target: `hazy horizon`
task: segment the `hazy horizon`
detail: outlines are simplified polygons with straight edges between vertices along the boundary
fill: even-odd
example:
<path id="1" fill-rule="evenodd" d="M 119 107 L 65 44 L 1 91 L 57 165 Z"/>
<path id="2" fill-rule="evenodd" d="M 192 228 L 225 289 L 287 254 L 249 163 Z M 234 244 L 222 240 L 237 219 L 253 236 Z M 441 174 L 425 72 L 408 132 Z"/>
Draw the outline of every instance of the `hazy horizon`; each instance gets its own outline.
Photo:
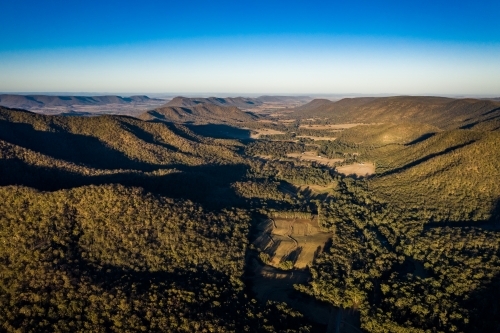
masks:
<path id="1" fill-rule="evenodd" d="M 223 93 L 215 92 L 211 93 L 203 92 L 171 92 L 159 93 L 137 92 L 49 92 L 18 92 L 0 91 L 0 94 L 11 95 L 21 95 L 25 96 L 30 95 L 65 96 L 118 96 L 125 97 L 145 95 L 151 98 L 167 99 L 176 97 L 197 98 L 217 97 L 222 98 L 233 98 L 237 97 L 254 98 L 264 96 L 273 96 L 310 97 L 314 99 L 319 98 L 333 99 L 363 97 L 383 97 L 406 96 L 431 97 L 464 98 L 500 98 L 500 94 L 430 94 L 407 94 L 385 93 L 322 93 L 247 93 L 243 92 L 239 93 Z"/>
<path id="2" fill-rule="evenodd" d="M 42 5 L 31 1 L 20 3 L 8 0 L 3 7 L 4 18 L 0 24 L 0 31 L 8 31 L 0 48 L 0 91 L 9 92 L 94 92 L 98 93 L 139 91 L 151 94 L 168 94 L 172 91 L 192 95 L 207 91 L 211 94 L 325 95 L 336 94 L 382 95 L 500 96 L 500 30 L 494 25 L 495 13 L 500 12 L 500 4 L 490 1 L 474 6 L 465 2 L 457 2 L 450 6 L 443 2 L 421 2 L 418 7 L 391 1 L 383 5 L 360 1 L 349 4 L 316 1 L 305 7 L 301 2 L 274 3 L 254 2 L 250 5 L 219 2 L 215 4 L 195 1 L 187 10 L 180 4 L 160 4 L 142 1 L 140 7 L 121 2 L 73 4 L 56 1 Z M 19 23 L 21 11 L 23 25 Z"/>

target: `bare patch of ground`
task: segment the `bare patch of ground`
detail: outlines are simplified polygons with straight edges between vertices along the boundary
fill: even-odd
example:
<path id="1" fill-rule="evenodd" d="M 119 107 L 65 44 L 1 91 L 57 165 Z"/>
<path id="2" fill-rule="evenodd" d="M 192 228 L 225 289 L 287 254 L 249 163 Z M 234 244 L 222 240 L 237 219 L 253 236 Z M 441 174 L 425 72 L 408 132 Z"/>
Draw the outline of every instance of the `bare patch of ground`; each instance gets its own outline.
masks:
<path id="1" fill-rule="evenodd" d="M 375 173 L 375 165 L 372 163 L 367 162 L 369 163 L 356 163 L 348 165 L 342 166 L 336 168 L 337 172 L 347 175 L 366 176 L 371 175 Z"/>
<path id="2" fill-rule="evenodd" d="M 253 139 L 258 139 L 263 135 L 269 135 L 282 134 L 286 134 L 283 132 L 271 129 L 264 128 L 262 129 L 256 129 L 252 130 L 252 132 L 250 136 Z"/>
<path id="3" fill-rule="evenodd" d="M 277 124 L 277 121 L 265 119 L 259 119 L 261 120 L 257 120 L 257 122 L 262 123 L 268 123 Z"/>
<path id="4" fill-rule="evenodd" d="M 264 264 L 255 257 L 249 258 L 248 265 L 252 288 L 256 298 L 263 302 L 269 301 L 286 302 L 288 306 L 300 312 L 307 318 L 313 322 L 323 325 L 326 332 L 353 333 L 359 333 L 359 315 L 348 313 L 295 290 L 294 285 L 299 284 L 307 284 L 311 278 L 310 271 L 306 268 L 318 254 L 325 250 L 326 244 L 331 241 L 331 234 L 320 230 L 316 215 L 311 219 L 276 218 L 261 221 L 257 227 L 258 237 L 253 244 L 261 251 L 268 254 L 271 259 L 269 264 Z M 285 255 L 284 260 L 290 260 L 290 251 L 296 253 L 294 269 L 288 270 L 282 270 L 272 266 L 281 260 L 277 257 Z"/>
<path id="5" fill-rule="evenodd" d="M 344 159 L 330 159 L 325 157 L 319 156 L 316 152 L 312 151 L 307 151 L 309 152 L 299 153 L 291 153 L 287 154 L 287 157 L 296 158 L 303 161 L 313 161 L 323 165 L 330 166 L 334 166 L 335 163 L 344 161 L 342 160 Z"/>
<path id="6" fill-rule="evenodd" d="M 242 108 L 243 111 L 252 112 L 252 113 L 264 116 L 279 117 L 292 112 L 293 108 L 304 104 L 304 102 L 298 101 L 290 101 L 288 102 L 266 102 L 261 105 L 250 108 Z"/>
<path id="7" fill-rule="evenodd" d="M 307 125 L 300 125 L 299 128 L 301 128 L 313 130 L 325 130 L 330 129 L 335 130 L 339 130 L 351 128 L 360 125 L 365 125 L 360 123 L 356 123 L 354 124 L 340 124 L 320 125 L 311 125 L 313 124 Z"/>
<path id="8" fill-rule="evenodd" d="M 337 318 L 337 309 L 325 303 L 320 302 L 295 290 L 293 284 L 307 284 L 310 280 L 310 274 L 306 267 L 320 253 L 324 250 L 325 245 L 331 238 L 330 233 L 322 232 L 317 223 L 317 218 L 309 219 L 296 219 L 277 218 L 262 221 L 258 226 L 259 237 L 253 242 L 259 250 L 270 255 L 270 262 L 266 265 L 254 257 L 249 263 L 252 271 L 252 288 L 257 298 L 264 302 L 271 300 L 279 302 L 285 302 L 291 307 L 299 311 L 312 321 L 328 327 L 336 327 L 330 323 L 332 317 Z M 288 260 L 295 251 L 294 268 L 290 270 L 282 270 L 275 267 L 282 260 Z"/>
<path id="9" fill-rule="evenodd" d="M 275 124 L 282 123 L 286 124 L 289 123 L 293 123 L 297 121 L 293 119 L 281 119 L 277 118 L 279 119 L 261 119 L 257 120 L 257 122 L 262 123 L 268 123 Z"/>
<path id="10" fill-rule="evenodd" d="M 286 261 L 292 262 L 294 268 L 302 269 L 310 265 L 316 256 L 323 251 L 325 246 L 331 238 L 331 234 L 321 230 L 318 224 L 317 218 L 309 219 L 297 219 L 275 218 L 261 222 L 258 229 L 260 233 L 259 237 L 256 239 L 255 244 L 259 250 L 269 255 L 269 260 L 268 264 L 274 267 L 280 267 L 280 264 Z"/>
<path id="11" fill-rule="evenodd" d="M 269 160 L 273 159 L 273 156 L 271 155 L 256 155 L 256 157 L 267 160 Z"/>

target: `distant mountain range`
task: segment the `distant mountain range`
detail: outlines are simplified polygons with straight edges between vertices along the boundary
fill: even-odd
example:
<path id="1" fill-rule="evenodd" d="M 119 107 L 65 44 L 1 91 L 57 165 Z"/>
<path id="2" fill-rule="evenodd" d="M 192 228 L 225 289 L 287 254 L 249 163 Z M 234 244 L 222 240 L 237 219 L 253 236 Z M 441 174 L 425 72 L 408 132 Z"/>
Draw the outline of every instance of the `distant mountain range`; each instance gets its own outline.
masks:
<path id="1" fill-rule="evenodd" d="M 339 123 L 358 123 L 409 122 L 425 123 L 445 129 L 456 128 L 465 128 L 480 127 L 486 129 L 493 129 L 500 128 L 500 102 L 480 99 L 456 99 L 440 97 L 410 96 L 397 96 L 393 97 L 385 97 L 347 98 L 334 102 L 324 99 L 317 99 L 295 109 L 291 116 L 295 118 L 327 118 Z"/>
<path id="2" fill-rule="evenodd" d="M 220 122 L 221 120 L 242 121 L 253 120 L 253 116 L 236 109 L 249 110 L 268 104 L 282 104 L 288 107 L 309 102 L 312 98 L 305 96 L 262 96 L 257 98 L 235 97 L 220 98 L 216 97 L 202 98 L 191 98 L 179 96 L 172 99 L 165 104 L 165 100 L 150 97 L 143 95 L 124 97 L 114 95 L 96 96 L 65 96 L 3 94 L 0 97 L 0 106 L 25 110 L 52 115 L 57 114 L 71 116 L 90 116 L 98 114 L 117 114 L 130 115 L 136 117 L 142 114 L 141 118 L 183 122 L 190 122 L 204 118 Z M 154 110 L 144 114 L 145 110 Z"/>
<path id="3" fill-rule="evenodd" d="M 308 96 L 269 96 L 265 95 L 257 98 L 257 100 L 259 100 L 266 103 L 288 103 L 297 102 L 306 103 L 314 99 Z"/>
<path id="4" fill-rule="evenodd" d="M 147 96 L 137 96 L 123 97 L 111 95 L 103 96 L 60 96 L 38 95 L 24 95 L 2 94 L 0 97 L 0 105 L 12 108 L 17 108 L 30 110 L 34 108 L 53 107 L 59 107 L 63 106 L 70 107 L 74 105 L 84 105 L 93 106 L 111 104 L 123 104 L 144 103 L 153 100 L 162 101 L 158 99 L 152 99 Z"/>

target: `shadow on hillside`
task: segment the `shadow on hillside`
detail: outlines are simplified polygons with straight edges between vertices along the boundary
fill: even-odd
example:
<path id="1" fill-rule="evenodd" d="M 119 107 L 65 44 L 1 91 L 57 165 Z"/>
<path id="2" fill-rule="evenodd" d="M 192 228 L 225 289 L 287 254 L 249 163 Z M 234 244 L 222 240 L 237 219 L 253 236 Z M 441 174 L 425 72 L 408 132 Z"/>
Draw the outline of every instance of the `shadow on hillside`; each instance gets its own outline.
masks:
<path id="1" fill-rule="evenodd" d="M 164 296 L 164 303 L 176 304 L 186 316 L 193 316 L 193 319 L 199 319 L 200 313 L 207 311 L 221 317 L 233 316 L 237 317 L 242 310 L 240 304 L 245 300 L 236 301 L 234 297 L 245 297 L 242 293 L 236 294 L 231 291 L 233 287 L 229 276 L 218 270 L 201 265 L 187 269 L 181 269 L 177 268 L 170 271 L 141 271 L 109 264 L 93 263 L 82 256 L 83 249 L 78 245 L 78 238 L 73 240 L 65 248 L 65 258 L 60 266 L 74 283 L 78 281 L 89 281 L 92 286 L 99 286 L 95 289 L 113 294 L 117 292 L 123 292 L 133 301 L 139 305 L 138 309 L 141 309 L 141 305 L 149 305 L 151 294 Z M 206 285 L 210 286 L 215 285 L 223 290 L 217 300 L 221 302 L 219 307 L 213 307 L 212 302 L 203 301 L 206 297 Z M 194 297 L 199 302 L 191 302 L 189 297 Z M 189 292 L 189 296 L 182 297 Z"/>
<path id="2" fill-rule="evenodd" d="M 410 146 L 424 141 L 434 136 L 437 133 L 426 133 L 414 140 L 404 145 L 406 146 Z"/>
<path id="3" fill-rule="evenodd" d="M 402 172 L 410 168 L 418 165 L 427 161 L 431 159 L 454 151 L 474 143 L 475 141 L 476 140 L 472 140 L 465 143 L 458 145 L 450 147 L 440 152 L 431 154 L 428 155 L 415 161 L 409 163 L 401 167 L 390 170 L 379 175 L 379 177 L 382 177 Z"/>
<path id="4" fill-rule="evenodd" d="M 466 330 L 464 331 L 473 333 L 492 332 L 500 332 L 500 276 L 498 273 L 490 282 L 480 287 L 469 295 L 469 300 L 465 302 L 464 308 L 470 309 L 470 320 Z"/>
<path id="5" fill-rule="evenodd" d="M 491 213 L 490 221 L 491 223 L 500 224 L 500 197 L 497 201 L 495 206 Z"/>
<path id="6" fill-rule="evenodd" d="M 122 125 L 123 127 L 135 136 L 141 140 L 147 143 L 148 143 L 161 146 L 171 151 L 175 152 L 179 150 L 178 148 L 169 144 L 162 142 L 161 142 L 155 138 L 152 134 L 145 131 L 139 127 L 129 123 L 127 123 Z"/>
<path id="7" fill-rule="evenodd" d="M 484 123 L 486 123 L 493 120 L 498 120 L 500 117 L 498 114 L 497 116 L 495 116 L 480 120 L 474 122 L 460 127 L 460 129 L 470 129 L 474 127 L 479 124 Z M 499 109 L 496 109 L 492 111 L 496 111 Z"/>
<path id="8" fill-rule="evenodd" d="M 81 164 L 100 169 L 135 169 L 145 171 L 151 171 L 158 168 L 157 166 L 142 162 L 131 160 L 124 154 L 107 146 L 96 138 L 83 135 L 64 132 L 52 132 L 35 130 L 32 126 L 28 124 L 8 122 L 0 120 L 0 139 L 4 140 L 8 142 L 40 153 L 54 158 L 63 160 L 77 164 Z"/>
<path id="9" fill-rule="evenodd" d="M 198 202 L 210 203 L 216 206 L 223 206 L 235 204 L 241 199 L 235 195 L 234 190 L 231 189 L 230 184 L 243 178 L 246 174 L 248 166 L 239 164 L 235 165 L 218 165 L 188 166 L 182 165 L 170 166 L 174 172 L 162 175 L 146 174 L 132 170 L 108 175 L 86 175 L 58 169 L 28 165 L 18 160 L 8 159 L 0 159 L 0 186 L 11 185 L 19 185 L 31 187 L 43 191 L 53 191 L 89 185 L 119 184 L 124 186 L 141 187 L 149 192 L 173 198 L 187 199 Z"/>
<path id="10" fill-rule="evenodd" d="M 498 199 L 493 209 L 492 209 L 490 218 L 488 220 L 472 221 L 462 221 L 440 222 L 430 222 L 425 224 L 423 229 L 429 229 L 437 227 L 469 228 L 471 227 L 478 228 L 485 230 L 496 231 L 500 231 L 500 199 Z"/>
<path id="11" fill-rule="evenodd" d="M 192 141 L 195 142 L 200 143 L 203 141 L 198 137 L 196 136 L 196 133 L 189 133 L 189 131 L 186 131 L 182 129 L 183 128 L 178 126 L 180 125 L 171 122 L 163 121 L 156 121 L 156 120 L 151 122 L 160 123 L 167 127 L 170 131 L 179 136 Z M 181 125 L 184 126 L 189 129 L 189 128 L 186 123 L 185 123 Z"/>
<path id="12" fill-rule="evenodd" d="M 495 108 L 482 114 L 482 116 L 484 116 L 488 115 L 497 111 L 500 111 L 500 107 L 496 108 Z"/>
<path id="13" fill-rule="evenodd" d="M 214 138 L 225 139 L 243 139 L 241 140 L 250 139 L 251 130 L 244 129 L 222 124 L 215 124 L 195 125 L 191 124 L 185 126 L 195 133 L 200 135 Z"/>

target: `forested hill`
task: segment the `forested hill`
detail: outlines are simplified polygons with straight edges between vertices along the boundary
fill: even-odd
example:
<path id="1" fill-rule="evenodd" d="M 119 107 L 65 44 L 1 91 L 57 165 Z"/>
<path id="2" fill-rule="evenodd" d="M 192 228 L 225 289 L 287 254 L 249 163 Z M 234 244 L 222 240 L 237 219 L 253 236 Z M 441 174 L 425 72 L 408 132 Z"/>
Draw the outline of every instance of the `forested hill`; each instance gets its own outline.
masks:
<path id="1" fill-rule="evenodd" d="M 240 148 L 238 143 L 199 136 L 183 125 L 163 122 L 146 122 L 135 118 L 122 116 L 72 117 L 42 115 L 26 111 L 0 108 L 0 186 L 13 185 L 29 186 L 44 191 L 51 191 L 87 185 L 119 184 L 129 187 L 143 187 L 146 191 L 174 198 L 182 198 L 207 202 L 211 205 L 222 206 L 235 199 L 230 190 L 230 183 L 244 176 L 247 168 L 245 159 L 237 152 Z"/>
<path id="2" fill-rule="evenodd" d="M 456 99 L 440 97 L 410 96 L 395 96 L 397 97 L 365 98 L 348 98 L 335 102 L 324 100 L 314 100 L 303 106 L 296 108 L 291 117 L 304 118 L 310 118 L 314 117 L 327 118 L 338 123 L 357 123 L 413 122 L 425 123 L 446 129 L 457 128 L 470 128 L 477 126 L 487 129 L 500 129 L 500 102 L 488 100 L 470 99 Z"/>
<path id="3" fill-rule="evenodd" d="M 363 331 L 379 333 L 475 332 L 497 332 L 500 266 L 500 170 L 500 131 L 495 130 L 496 111 L 488 101 L 437 99 L 441 101 L 487 103 L 470 114 L 482 115 L 449 129 L 429 124 L 396 121 L 356 126 L 341 130 L 322 123 L 316 131 L 308 119 L 302 123 L 254 122 L 255 128 L 276 129 L 290 136 L 284 140 L 262 138 L 252 142 L 204 137 L 195 133 L 235 130 L 227 124 L 185 124 L 144 120 L 123 116 L 73 117 L 51 116 L 0 107 L 0 322 L 1 332 L 288 332 Z M 377 173 L 367 177 L 346 176 L 338 172 L 337 166 L 361 166 L 372 162 Z M 331 136 L 334 130 L 335 139 L 313 141 L 297 135 L 311 136 L 314 131 Z M 354 99 L 360 109 L 378 99 Z M 207 102 L 194 106 L 165 108 L 193 110 L 207 106 Z M 337 159 L 336 166 L 317 163 L 326 158 Z M 312 102 L 318 106 L 336 103 L 323 100 Z M 306 269 L 295 265 L 299 259 L 307 262 Z M 269 233 L 277 230 L 287 230 L 287 234 Z M 309 163 L 304 157 L 319 157 Z"/>
<path id="4" fill-rule="evenodd" d="M 249 108 L 257 106 L 262 104 L 261 100 L 254 98 L 247 98 L 241 97 L 229 98 L 231 97 L 223 98 L 212 97 L 206 98 L 190 98 L 179 96 L 174 98 L 166 104 L 166 106 L 181 107 L 192 107 L 201 104 L 211 104 L 219 106 L 233 106 L 238 107 Z"/>
<path id="5" fill-rule="evenodd" d="M 142 103 L 152 101 L 161 101 L 156 99 L 152 99 L 145 95 L 137 96 L 123 97 L 114 95 L 96 96 L 62 96 L 40 95 L 24 95 L 4 94 L 0 96 L 0 105 L 5 107 L 26 109 L 29 110 L 34 108 L 53 107 L 59 107 L 63 106 L 68 107 L 75 105 L 79 105 L 96 106 L 110 104 L 125 104 Z"/>
<path id="6" fill-rule="evenodd" d="M 22 161 L 30 165 L 43 163 L 45 167 L 66 165 L 66 169 L 78 168 L 107 169 L 128 169 L 150 171 L 161 168 L 170 168 L 178 166 L 190 166 L 210 163 L 219 164 L 237 163 L 240 159 L 233 151 L 211 139 L 200 137 L 181 125 L 162 123 L 149 123 L 131 117 L 119 116 L 79 117 L 47 116 L 25 111 L 0 108 L 0 141 L 3 155 L 10 163 Z M 3 172 L 14 173 L 18 170 L 7 168 Z M 89 171 L 85 174 L 93 173 Z"/>
<path id="7" fill-rule="evenodd" d="M 229 122 L 238 122 L 251 121 L 256 119 L 255 116 L 245 112 L 234 106 L 224 106 L 208 103 L 201 103 L 188 106 L 171 106 L 167 105 L 144 113 L 139 116 L 140 119 L 147 120 L 154 120 L 180 122 L 210 122 L 214 123 Z"/>

